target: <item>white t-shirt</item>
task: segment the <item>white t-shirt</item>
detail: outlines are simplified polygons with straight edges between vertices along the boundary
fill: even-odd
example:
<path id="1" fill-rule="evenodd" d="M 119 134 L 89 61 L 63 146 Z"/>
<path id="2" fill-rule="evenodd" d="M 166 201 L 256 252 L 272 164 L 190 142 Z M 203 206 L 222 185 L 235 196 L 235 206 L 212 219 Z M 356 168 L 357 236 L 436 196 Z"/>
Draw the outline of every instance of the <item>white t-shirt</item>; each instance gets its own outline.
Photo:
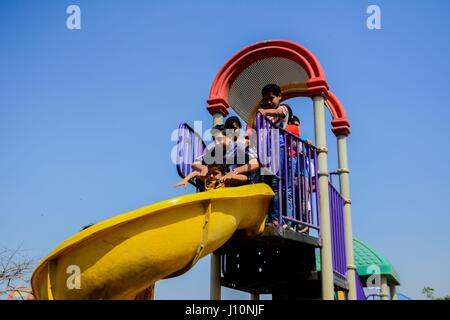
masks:
<path id="1" fill-rule="evenodd" d="M 281 108 L 282 111 L 284 115 L 284 118 L 271 116 L 268 116 L 269 120 L 275 125 L 275 127 L 281 128 L 285 128 L 287 125 L 289 118 L 289 112 L 287 107 L 285 107 L 287 106 L 282 104 L 277 108 Z"/>

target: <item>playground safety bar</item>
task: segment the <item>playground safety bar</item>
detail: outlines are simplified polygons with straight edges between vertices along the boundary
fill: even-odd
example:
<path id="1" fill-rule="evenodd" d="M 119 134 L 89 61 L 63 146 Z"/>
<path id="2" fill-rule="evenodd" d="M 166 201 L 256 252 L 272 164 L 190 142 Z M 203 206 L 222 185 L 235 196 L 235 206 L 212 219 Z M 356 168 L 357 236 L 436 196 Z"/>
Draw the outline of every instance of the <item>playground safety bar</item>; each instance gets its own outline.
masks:
<path id="1" fill-rule="evenodd" d="M 367 299 L 371 296 L 366 297 L 361 280 L 357 271 L 356 272 L 355 276 L 356 284 L 356 292 L 357 300 L 369 300 Z"/>
<path id="2" fill-rule="evenodd" d="M 177 171 L 180 177 L 184 178 L 192 172 L 192 165 L 197 158 L 203 155 L 206 146 L 201 137 L 192 127 L 185 123 L 181 123 L 178 127 L 177 155 L 177 162 L 176 160 Z M 198 186 L 191 179 L 190 183 L 198 189 Z"/>
<path id="3" fill-rule="evenodd" d="M 258 156 L 264 172 L 275 179 L 277 183 L 272 183 L 272 187 L 278 187 L 279 200 L 274 203 L 279 206 L 279 224 L 286 224 L 307 226 L 316 230 L 320 233 L 320 209 L 318 180 L 315 168 L 317 168 L 317 148 L 282 128 L 276 128 L 270 120 L 258 113 L 256 119 L 257 142 Z M 332 238 L 332 250 L 333 270 L 335 275 L 343 280 L 346 280 L 347 268 L 345 246 L 344 221 L 344 200 L 330 180 L 329 185 L 329 194 Z"/>
<path id="4" fill-rule="evenodd" d="M 313 146 L 291 133 L 281 128 L 277 128 L 270 120 L 258 113 L 256 114 L 256 142 L 258 153 L 258 157 L 262 168 L 260 173 L 264 176 L 264 180 L 270 184 L 274 190 L 278 190 L 277 197 L 274 202 L 274 206 L 278 206 L 278 221 L 280 225 L 286 224 L 292 227 L 302 228 L 307 227 L 317 230 L 318 236 L 320 236 L 320 227 L 319 214 L 320 210 L 319 199 L 318 176 L 315 170 L 317 167 L 317 148 Z"/>
<path id="5" fill-rule="evenodd" d="M 333 183 L 333 176 L 339 176 L 339 173 L 337 172 L 329 172 L 329 180 L 332 185 Z"/>
<path id="6" fill-rule="evenodd" d="M 331 182 L 328 182 L 329 188 L 330 207 L 331 225 L 332 249 L 332 254 L 333 270 L 336 275 L 345 281 L 347 272 L 344 226 L 344 200 L 340 194 L 332 184 Z"/>

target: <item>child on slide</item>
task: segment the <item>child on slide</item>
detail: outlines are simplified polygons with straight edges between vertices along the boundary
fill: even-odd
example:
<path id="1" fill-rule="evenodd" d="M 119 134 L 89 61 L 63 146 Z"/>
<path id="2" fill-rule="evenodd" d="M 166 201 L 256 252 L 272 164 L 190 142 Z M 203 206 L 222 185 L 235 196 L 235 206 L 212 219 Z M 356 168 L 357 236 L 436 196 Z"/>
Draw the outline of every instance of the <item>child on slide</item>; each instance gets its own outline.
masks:
<path id="1" fill-rule="evenodd" d="M 235 174 L 231 176 L 233 177 L 225 182 L 220 182 L 220 179 L 226 175 L 227 171 L 227 166 L 222 164 L 214 164 L 207 165 L 202 165 L 205 169 L 207 168 L 208 172 L 206 176 L 202 176 L 199 171 L 195 171 L 191 173 L 182 180 L 176 184 L 176 187 L 185 185 L 192 179 L 197 179 L 203 187 L 205 191 L 227 187 L 232 185 L 233 186 L 246 184 L 248 181 L 248 177 L 243 174 Z"/>

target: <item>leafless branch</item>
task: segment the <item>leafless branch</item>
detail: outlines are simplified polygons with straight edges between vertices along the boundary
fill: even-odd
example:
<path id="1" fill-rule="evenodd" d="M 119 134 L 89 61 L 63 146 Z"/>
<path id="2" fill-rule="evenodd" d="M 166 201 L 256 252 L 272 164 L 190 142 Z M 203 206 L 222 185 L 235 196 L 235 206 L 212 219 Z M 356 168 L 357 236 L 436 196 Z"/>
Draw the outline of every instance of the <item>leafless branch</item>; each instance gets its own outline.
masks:
<path id="1" fill-rule="evenodd" d="M 23 300 L 26 290 L 15 289 L 19 285 L 29 284 L 31 274 L 34 268 L 35 261 L 23 254 L 22 246 L 21 244 L 18 248 L 14 249 L 0 248 L 0 296 L 10 291 L 17 291 Z"/>

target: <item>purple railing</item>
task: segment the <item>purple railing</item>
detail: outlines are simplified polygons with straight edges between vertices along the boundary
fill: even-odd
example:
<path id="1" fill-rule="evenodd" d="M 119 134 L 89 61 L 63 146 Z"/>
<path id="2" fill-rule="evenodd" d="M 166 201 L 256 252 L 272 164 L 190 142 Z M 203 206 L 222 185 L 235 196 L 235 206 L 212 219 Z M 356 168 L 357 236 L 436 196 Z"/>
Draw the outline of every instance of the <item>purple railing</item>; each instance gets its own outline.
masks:
<path id="1" fill-rule="evenodd" d="M 317 149 L 313 146 L 308 144 L 293 134 L 281 128 L 276 128 L 270 120 L 258 113 L 256 119 L 256 141 L 258 153 L 258 157 L 262 167 L 261 174 L 271 176 L 277 180 L 278 190 L 278 213 L 279 211 L 278 221 L 280 225 L 289 224 L 292 226 L 306 226 L 317 231 L 319 238 L 320 227 L 319 214 L 320 210 L 319 199 L 318 180 L 315 168 L 317 168 Z"/>
<path id="2" fill-rule="evenodd" d="M 359 272 L 355 272 L 356 288 L 356 292 L 357 300 L 366 300 L 368 299 L 365 294 L 361 280 L 358 273 Z"/>
<path id="3" fill-rule="evenodd" d="M 335 274 L 345 280 L 347 272 L 346 255 L 345 245 L 344 222 L 344 200 L 340 194 L 332 184 L 333 183 L 329 182 L 329 190 L 331 226 L 332 248 L 332 254 L 333 270 Z"/>
<path id="4" fill-rule="evenodd" d="M 320 237 L 320 209 L 318 179 L 316 172 L 317 164 L 317 148 L 309 145 L 305 141 L 281 128 L 277 128 L 267 119 L 258 113 L 256 121 L 258 156 L 263 167 L 269 174 L 273 174 L 278 181 L 279 209 L 279 223 L 283 225 L 287 221 L 317 229 Z M 341 280 L 346 280 L 347 270 L 344 227 L 344 199 L 332 184 L 332 179 L 329 185 L 329 193 L 331 225 L 333 271 Z M 292 210 L 288 210 L 290 201 Z"/>
<path id="5" fill-rule="evenodd" d="M 192 127 L 185 123 L 181 123 L 178 127 L 177 155 L 176 165 L 179 176 L 183 178 L 192 172 L 192 163 L 205 152 L 206 146 L 201 137 L 198 133 L 196 133 Z M 193 185 L 197 187 L 193 181 L 189 181 Z"/>

